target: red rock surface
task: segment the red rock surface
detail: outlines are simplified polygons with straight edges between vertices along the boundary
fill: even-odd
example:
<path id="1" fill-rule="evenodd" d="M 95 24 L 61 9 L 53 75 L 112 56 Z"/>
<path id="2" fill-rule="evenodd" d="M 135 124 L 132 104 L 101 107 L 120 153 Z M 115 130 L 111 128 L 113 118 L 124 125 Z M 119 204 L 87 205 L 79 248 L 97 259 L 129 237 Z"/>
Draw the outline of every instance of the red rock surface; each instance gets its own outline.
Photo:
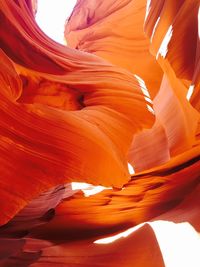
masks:
<path id="1" fill-rule="evenodd" d="M 92 266 L 135 266 L 141 267 L 200 266 L 199 250 L 200 244 L 199 234 L 200 228 L 200 196 L 199 192 L 200 172 L 200 122 L 199 118 L 200 96 L 199 60 L 200 56 L 199 0 L 153 0 L 149 1 L 129 0 L 118 1 L 92 0 L 78 0 L 64 31 L 68 47 L 63 46 L 48 38 L 39 28 L 35 21 L 36 1 L 22 0 L 7 0 L 0 2 L 0 42 L 1 46 L 0 83 L 0 168 L 1 172 L 0 187 L 0 266 L 5 267 L 29 266 L 33 267 Z M 81 190 L 74 191 L 71 182 L 81 182 L 108 187 L 101 192 L 87 197 Z M 131 176 L 128 171 L 128 161 L 135 168 L 135 174 Z M 177 233 L 177 239 L 182 240 L 179 245 L 174 238 L 173 230 Z M 166 231 L 168 234 L 163 241 L 162 236 Z M 171 253 L 168 244 L 174 244 Z M 113 235 L 115 239 L 103 239 Z"/>

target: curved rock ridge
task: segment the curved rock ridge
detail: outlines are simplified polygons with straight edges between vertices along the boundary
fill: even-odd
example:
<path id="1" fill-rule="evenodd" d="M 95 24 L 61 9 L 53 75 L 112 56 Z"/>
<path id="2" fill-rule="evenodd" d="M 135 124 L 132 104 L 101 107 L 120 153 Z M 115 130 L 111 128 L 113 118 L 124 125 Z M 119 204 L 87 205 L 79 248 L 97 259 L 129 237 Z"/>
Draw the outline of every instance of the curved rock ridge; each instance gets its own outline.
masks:
<path id="1" fill-rule="evenodd" d="M 0 187 L 0 266 L 5 267 L 62 267 L 70 266 L 97 267 L 128 266 L 145 267 L 185 266 L 200 267 L 199 249 L 200 245 L 199 233 L 200 229 L 200 119 L 199 115 L 200 97 L 199 61 L 200 57 L 200 15 L 199 0 L 145 0 L 79 0 L 64 28 L 68 46 L 64 46 L 53 41 L 43 33 L 36 23 L 34 18 L 37 7 L 37 0 L 6 0 L 0 2 L 0 86 L 0 168 L 1 172 Z M 73 189 L 73 181 L 88 188 L 101 185 L 101 191 L 88 195 L 82 190 Z M 134 174 L 130 175 L 128 168 L 128 163 L 134 167 Z"/>
<path id="2" fill-rule="evenodd" d="M 199 85 L 197 79 L 199 69 L 198 65 L 199 53 L 199 43 L 197 18 L 199 1 L 194 1 L 190 6 L 189 1 L 156 1 L 138 1 L 134 0 L 126 1 L 83 1 L 79 0 L 70 18 L 66 25 L 65 34 L 68 44 L 72 47 L 98 55 L 106 59 L 115 64 L 123 67 L 135 74 L 146 96 L 151 96 L 156 119 L 154 126 L 151 129 L 135 135 L 129 153 L 128 160 L 134 167 L 135 171 L 141 171 L 158 165 L 164 163 L 169 160 L 171 156 L 176 155 L 192 147 L 198 134 L 199 113 L 192 108 L 191 103 L 198 111 L 199 91 Z M 189 11 L 190 9 L 190 16 L 182 23 L 183 19 Z M 177 121 L 179 121 L 179 125 L 177 128 Z M 152 53 L 156 58 L 152 58 Z M 155 155 L 152 157 L 153 151 Z M 175 25 L 181 25 L 181 27 Z"/>
<path id="3" fill-rule="evenodd" d="M 144 81 L 152 98 L 155 96 L 159 89 L 163 73 L 155 59 L 149 52 L 149 47 L 150 43 L 143 30 L 144 19 L 146 7 L 146 0 L 130 0 L 116 1 L 112 0 L 108 1 L 101 0 L 89 1 L 78 0 L 75 8 L 71 16 L 67 22 L 65 30 L 65 35 L 68 45 L 79 50 L 88 52 L 102 57 L 116 65 L 120 66 L 141 77 Z"/>
<path id="4" fill-rule="evenodd" d="M 127 154 L 133 134 L 145 127 L 150 127 L 155 117 L 146 109 L 146 101 L 140 89 L 139 83 L 130 73 L 95 56 L 83 53 L 55 43 L 44 35 L 35 22 L 24 1 L 3 1 L 1 5 L 1 24 L 0 37 L 2 52 L 2 63 L 1 67 L 2 83 L 6 83 L 4 91 L 9 90 L 10 96 L 2 97 L 1 112 L 2 135 L 1 142 L 2 194 L 2 198 L 11 199 L 8 203 L 1 202 L 1 208 L 2 212 L 1 223 L 5 223 L 34 196 L 55 185 L 65 183 L 69 181 L 80 181 L 111 186 L 120 187 L 130 179 L 127 166 Z M 9 77 L 4 81 L 4 73 Z M 15 182 L 13 185 L 13 176 L 15 176 Z M 29 188 L 25 193 L 24 188 Z M 13 196 L 16 191 L 17 197 Z"/>

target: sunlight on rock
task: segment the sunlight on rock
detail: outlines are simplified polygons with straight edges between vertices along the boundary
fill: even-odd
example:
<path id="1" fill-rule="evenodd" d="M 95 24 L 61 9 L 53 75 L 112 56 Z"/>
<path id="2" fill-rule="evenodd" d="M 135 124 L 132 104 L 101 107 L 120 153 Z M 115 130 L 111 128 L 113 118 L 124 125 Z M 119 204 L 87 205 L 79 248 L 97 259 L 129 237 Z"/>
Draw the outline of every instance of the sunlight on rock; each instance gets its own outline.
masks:
<path id="1" fill-rule="evenodd" d="M 148 89 L 146 86 L 146 85 L 143 79 L 139 77 L 139 76 L 135 74 L 136 75 L 134 75 L 138 82 L 142 91 L 142 92 L 144 95 L 145 100 L 151 104 L 153 103 L 150 96 Z M 148 104 L 146 104 L 148 110 L 153 114 L 155 114 L 155 113 L 152 106 Z"/>
<path id="2" fill-rule="evenodd" d="M 108 189 L 112 189 L 111 187 L 95 186 L 92 185 L 87 183 L 72 182 L 71 184 L 73 192 L 74 191 L 76 191 L 81 190 L 84 194 L 85 197 L 90 197 L 88 196 L 94 195 L 104 190 Z"/>
<path id="3" fill-rule="evenodd" d="M 170 27 L 169 27 L 167 32 L 163 40 L 156 56 L 156 58 L 157 60 L 160 54 L 164 59 L 166 57 L 168 50 L 168 46 L 170 41 L 172 37 L 173 32 L 173 28 L 171 24 Z"/>
<path id="4" fill-rule="evenodd" d="M 105 190 L 112 189 L 112 187 L 96 186 L 92 185 L 92 184 L 77 182 L 73 182 L 72 181 L 71 186 L 72 191 L 76 191 L 81 190 L 84 194 L 85 197 L 90 197 L 88 196 L 94 195 L 101 192 Z M 134 169 L 130 163 L 128 163 L 128 168 L 130 175 L 133 175 L 135 173 Z M 123 188 L 122 189 L 123 191 Z"/>
<path id="5" fill-rule="evenodd" d="M 128 164 L 128 168 L 130 175 L 133 175 L 135 172 L 133 167 L 129 162 Z"/>
<path id="6" fill-rule="evenodd" d="M 194 85 L 191 85 L 188 90 L 187 95 L 186 97 L 188 101 L 189 101 L 193 93 L 194 89 Z"/>
<path id="7" fill-rule="evenodd" d="M 151 8 L 151 0 L 147 0 L 146 11 L 145 18 L 145 22 L 150 12 Z"/>
<path id="8" fill-rule="evenodd" d="M 182 223 L 175 223 L 168 221 L 156 221 L 152 222 L 147 222 L 153 229 L 155 233 L 166 267 L 179 267 L 177 266 L 186 267 L 190 266 L 195 267 L 200 267 L 200 253 L 199 255 L 200 247 L 200 236 L 190 224 L 186 222 Z M 146 223 L 143 223 L 138 225 L 120 233 L 112 236 L 100 239 L 93 242 L 96 244 L 100 244 L 104 245 L 112 243 L 120 239 L 121 238 L 125 238 L 143 226 Z M 190 260 L 193 259 L 193 262 Z"/>
<path id="9" fill-rule="evenodd" d="M 153 38 L 157 27 L 160 20 L 160 18 L 159 16 L 155 24 L 151 35 L 150 42 L 152 43 Z"/>
<path id="10" fill-rule="evenodd" d="M 145 224 L 143 223 L 141 224 L 140 224 L 134 227 L 132 227 L 127 230 L 115 235 L 105 238 L 99 239 L 93 242 L 96 244 L 108 244 L 113 242 L 121 238 L 125 238 L 140 228 Z"/>
<path id="11" fill-rule="evenodd" d="M 163 257 L 166 267 L 179 267 L 177 266 L 186 267 L 190 266 L 195 267 L 200 267 L 200 236 L 195 230 L 192 225 L 186 222 L 177 224 L 172 222 L 166 221 L 156 221 L 149 224 L 153 228 L 159 244 Z M 192 263 L 191 261 L 192 258 Z"/>

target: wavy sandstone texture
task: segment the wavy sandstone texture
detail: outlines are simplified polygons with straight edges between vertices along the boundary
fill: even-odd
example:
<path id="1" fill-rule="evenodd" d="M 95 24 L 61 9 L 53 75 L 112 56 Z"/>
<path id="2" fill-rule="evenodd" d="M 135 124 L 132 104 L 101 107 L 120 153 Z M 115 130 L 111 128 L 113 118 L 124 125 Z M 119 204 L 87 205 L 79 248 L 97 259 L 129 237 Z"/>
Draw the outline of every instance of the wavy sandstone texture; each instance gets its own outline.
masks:
<path id="1" fill-rule="evenodd" d="M 149 1 L 137 0 L 78 0 L 65 29 L 68 47 L 63 46 L 50 39 L 40 30 L 35 21 L 36 1 L 26 0 L 6 0 L 0 2 L 0 61 L 0 168 L 1 172 L 0 187 L 0 267 L 34 267 L 119 266 L 154 267 L 187 266 L 196 267 L 200 266 L 199 250 L 200 214 L 200 115 L 200 17 L 199 0 L 153 0 Z M 89 196 L 83 191 L 73 189 L 71 182 L 82 182 L 106 187 L 102 192 Z M 173 229 L 184 246 L 184 252 L 175 241 Z M 130 176 L 127 165 L 128 161 L 135 168 L 135 174 Z M 168 235 L 164 246 L 160 237 L 167 230 Z M 167 257 L 167 242 L 175 245 Z M 114 236 L 113 240 L 103 238 Z M 182 257 L 185 265 L 180 265 Z M 184 226 L 184 232 L 178 236 Z M 190 233 L 190 240 L 185 233 Z"/>

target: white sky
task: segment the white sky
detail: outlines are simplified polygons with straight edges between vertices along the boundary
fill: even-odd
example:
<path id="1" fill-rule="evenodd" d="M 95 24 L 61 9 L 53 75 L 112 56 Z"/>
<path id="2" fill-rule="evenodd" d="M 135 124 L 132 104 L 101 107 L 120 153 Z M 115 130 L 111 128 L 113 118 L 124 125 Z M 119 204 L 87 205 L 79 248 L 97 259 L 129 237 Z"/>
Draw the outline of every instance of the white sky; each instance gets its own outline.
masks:
<path id="1" fill-rule="evenodd" d="M 41 29 L 50 37 L 56 41 L 63 44 L 64 42 L 64 27 L 65 21 L 70 15 L 76 3 L 76 0 L 38 0 L 38 7 L 36 16 L 36 20 Z"/>

